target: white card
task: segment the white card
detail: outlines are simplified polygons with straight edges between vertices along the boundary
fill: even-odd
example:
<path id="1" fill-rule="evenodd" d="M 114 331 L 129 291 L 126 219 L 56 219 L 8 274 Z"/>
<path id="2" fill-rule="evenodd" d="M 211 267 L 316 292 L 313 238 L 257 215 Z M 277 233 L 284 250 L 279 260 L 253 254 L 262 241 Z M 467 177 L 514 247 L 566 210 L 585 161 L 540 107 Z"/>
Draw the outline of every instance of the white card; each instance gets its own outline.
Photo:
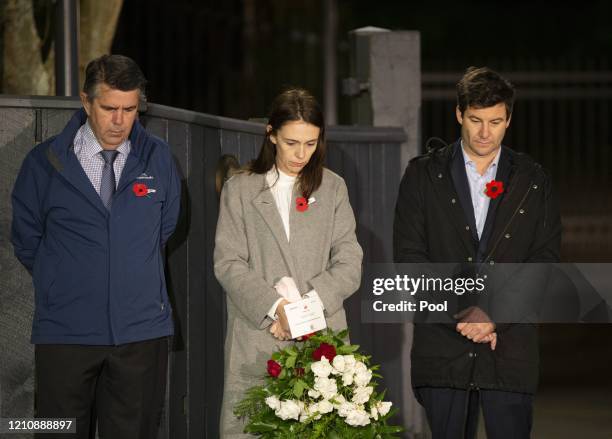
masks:
<path id="1" fill-rule="evenodd" d="M 316 298 L 306 298 L 299 301 L 290 303 L 284 306 L 292 338 L 296 338 L 327 328 L 326 322 L 320 301 Z"/>

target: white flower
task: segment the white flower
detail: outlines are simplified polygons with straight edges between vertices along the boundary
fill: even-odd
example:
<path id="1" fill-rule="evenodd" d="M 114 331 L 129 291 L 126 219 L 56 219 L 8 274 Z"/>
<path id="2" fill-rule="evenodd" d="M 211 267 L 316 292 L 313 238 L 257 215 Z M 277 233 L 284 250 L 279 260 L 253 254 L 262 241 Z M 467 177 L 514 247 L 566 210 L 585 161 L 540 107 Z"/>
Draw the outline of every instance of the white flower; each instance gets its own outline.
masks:
<path id="1" fill-rule="evenodd" d="M 329 413 L 333 411 L 334 407 L 328 400 L 322 400 L 316 404 L 317 407 L 317 411 L 321 414 L 325 414 Z"/>
<path id="2" fill-rule="evenodd" d="M 370 408 L 370 417 L 375 420 L 378 420 L 378 415 L 379 417 L 378 411 L 375 405 Z"/>
<path id="3" fill-rule="evenodd" d="M 275 396 L 270 396 L 265 399 L 266 404 L 272 409 L 275 410 L 275 411 L 280 409 L 280 400 Z"/>
<path id="4" fill-rule="evenodd" d="M 343 355 L 336 355 L 333 360 L 332 365 L 333 363 L 333 368 L 332 373 L 336 375 L 341 374 L 344 372 L 345 364 L 345 359 Z"/>
<path id="5" fill-rule="evenodd" d="M 372 377 L 372 371 L 368 369 L 366 365 L 362 362 L 358 362 L 355 366 L 355 372 L 354 383 L 359 387 L 365 387 L 370 381 Z"/>
<path id="6" fill-rule="evenodd" d="M 321 393 L 316 390 L 312 389 L 309 389 L 308 392 L 308 396 L 314 399 L 318 399 L 321 395 Z"/>
<path id="7" fill-rule="evenodd" d="M 339 407 L 337 408 L 339 416 L 343 417 L 347 417 L 351 412 L 357 409 L 356 405 L 350 402 L 346 402 L 341 403 Z"/>
<path id="8" fill-rule="evenodd" d="M 339 409 L 341 405 L 345 403 L 347 401 L 346 400 L 343 395 L 337 394 L 339 395 L 336 395 L 328 401 L 335 407 L 333 408 Z"/>
<path id="9" fill-rule="evenodd" d="M 349 412 L 345 420 L 346 423 L 353 426 L 364 426 L 370 424 L 370 419 L 368 414 L 365 410 L 361 409 L 354 409 Z"/>
<path id="10" fill-rule="evenodd" d="M 320 392 L 322 397 L 325 399 L 329 399 L 333 397 L 337 394 L 337 385 L 335 379 L 332 379 L 324 377 L 315 377 L 314 389 Z"/>
<path id="11" fill-rule="evenodd" d="M 332 371 L 332 367 L 327 359 L 323 356 L 320 361 L 312 362 L 311 369 L 315 376 L 319 377 L 323 377 L 327 378 Z"/>
<path id="12" fill-rule="evenodd" d="M 344 368 L 344 373 L 349 372 L 353 372 L 356 365 L 356 360 L 354 356 L 355 355 L 345 355 L 344 358 L 345 367 Z"/>
<path id="13" fill-rule="evenodd" d="M 280 409 L 276 410 L 275 413 L 277 416 L 284 420 L 291 419 L 298 420 L 301 412 L 301 408 L 297 401 L 293 400 L 289 400 L 285 401 L 280 401 Z"/>
<path id="14" fill-rule="evenodd" d="M 300 422 L 304 423 L 305 422 L 310 419 L 317 420 L 321 419 L 321 414 L 319 414 L 313 415 L 319 410 L 315 409 L 317 408 L 317 404 L 314 404 L 310 406 L 303 406 L 300 415 Z"/>
<path id="15" fill-rule="evenodd" d="M 354 389 L 353 393 L 352 402 L 359 404 L 364 404 L 369 401 L 371 395 L 373 391 L 373 387 L 367 386 L 369 387 L 358 387 Z"/>
<path id="16" fill-rule="evenodd" d="M 343 386 L 349 386 L 353 384 L 354 379 L 354 375 L 353 372 L 347 372 L 342 375 Z"/>
<path id="17" fill-rule="evenodd" d="M 389 412 L 392 405 L 392 402 L 385 401 L 381 401 L 376 404 L 376 408 L 378 412 L 379 412 L 381 416 L 384 416 Z"/>

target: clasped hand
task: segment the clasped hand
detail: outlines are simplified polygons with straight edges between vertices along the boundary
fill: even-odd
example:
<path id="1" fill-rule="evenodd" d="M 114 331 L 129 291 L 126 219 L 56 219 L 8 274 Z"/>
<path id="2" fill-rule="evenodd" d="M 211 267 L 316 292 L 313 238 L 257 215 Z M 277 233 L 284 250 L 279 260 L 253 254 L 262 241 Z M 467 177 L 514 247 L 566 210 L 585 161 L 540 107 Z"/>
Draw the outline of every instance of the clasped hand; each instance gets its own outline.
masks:
<path id="1" fill-rule="evenodd" d="M 284 305 L 291 303 L 285 299 L 284 299 L 279 302 L 276 310 L 276 314 L 278 318 L 270 327 L 270 333 L 276 338 L 283 341 L 291 339 L 291 335 L 290 331 L 287 317 L 285 312 Z"/>
<path id="2" fill-rule="evenodd" d="M 457 331 L 470 340 L 476 343 L 490 343 L 491 350 L 495 350 L 497 342 L 497 333 L 495 332 L 496 326 L 490 319 L 486 313 L 477 307 L 470 307 L 453 316 L 460 321 L 456 326 Z"/>

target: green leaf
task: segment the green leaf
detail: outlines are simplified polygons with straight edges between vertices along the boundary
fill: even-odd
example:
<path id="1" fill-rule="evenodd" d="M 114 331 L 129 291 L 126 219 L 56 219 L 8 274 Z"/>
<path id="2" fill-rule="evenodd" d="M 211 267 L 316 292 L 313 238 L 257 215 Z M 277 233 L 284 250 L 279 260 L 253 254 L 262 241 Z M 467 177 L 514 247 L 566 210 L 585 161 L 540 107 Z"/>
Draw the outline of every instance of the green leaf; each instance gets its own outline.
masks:
<path id="1" fill-rule="evenodd" d="M 338 354 L 345 355 L 350 354 L 358 350 L 359 349 L 359 345 L 345 345 L 338 347 L 336 350 Z"/>
<path id="2" fill-rule="evenodd" d="M 341 331 L 335 336 L 338 338 L 343 340 L 347 338 L 348 334 L 348 329 L 346 329 Z"/>
<path id="3" fill-rule="evenodd" d="M 245 429 L 246 431 L 250 433 L 263 433 L 272 431 L 277 430 L 277 425 L 272 423 L 260 422 L 251 422 Z"/>
<path id="4" fill-rule="evenodd" d="M 298 379 L 295 383 L 293 387 L 293 393 L 296 398 L 300 398 L 307 387 L 307 384 L 303 381 Z"/>
<path id="5" fill-rule="evenodd" d="M 292 355 L 288 357 L 286 361 L 285 366 L 289 368 L 293 368 L 295 365 L 297 357 Z"/>

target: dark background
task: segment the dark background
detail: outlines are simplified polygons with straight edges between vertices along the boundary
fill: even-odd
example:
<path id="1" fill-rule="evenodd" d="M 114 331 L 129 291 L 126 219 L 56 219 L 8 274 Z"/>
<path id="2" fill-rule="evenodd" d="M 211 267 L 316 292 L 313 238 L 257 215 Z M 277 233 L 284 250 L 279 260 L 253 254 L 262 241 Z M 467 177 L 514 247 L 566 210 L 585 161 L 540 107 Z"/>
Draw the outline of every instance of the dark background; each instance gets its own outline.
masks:
<path id="1" fill-rule="evenodd" d="M 261 116 L 274 95 L 284 84 L 300 84 L 322 98 L 322 70 L 323 0 L 173 0 L 125 0 L 112 51 L 125 54 L 135 59 L 143 68 L 150 81 L 149 96 L 153 102 L 231 117 L 244 118 Z M 442 71 L 460 72 L 470 65 L 487 65 L 500 71 L 517 70 L 574 71 L 589 70 L 604 71 L 610 69 L 612 3 L 602 0 L 567 3 L 547 1 L 492 2 L 488 1 L 430 1 L 426 2 L 338 0 L 338 37 L 337 48 L 339 79 L 348 75 L 349 61 L 348 31 L 365 26 L 374 26 L 396 30 L 418 30 L 421 34 L 423 72 Z M 347 105 L 345 101 L 339 115 L 341 123 L 350 123 Z"/>

